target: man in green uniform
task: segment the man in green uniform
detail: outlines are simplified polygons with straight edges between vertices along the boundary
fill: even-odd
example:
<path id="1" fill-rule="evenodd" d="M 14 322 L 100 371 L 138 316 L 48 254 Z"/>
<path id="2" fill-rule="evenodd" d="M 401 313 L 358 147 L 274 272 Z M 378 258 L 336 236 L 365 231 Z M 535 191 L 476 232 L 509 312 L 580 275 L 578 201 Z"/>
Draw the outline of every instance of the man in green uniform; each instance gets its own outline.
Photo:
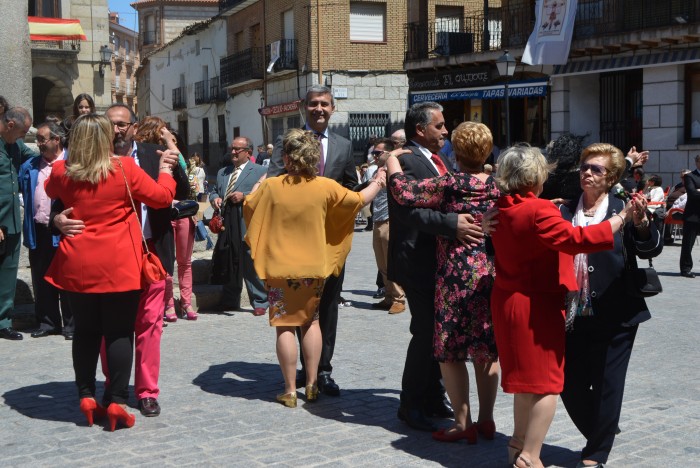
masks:
<path id="1" fill-rule="evenodd" d="M 23 335 L 11 328 L 11 321 L 9 314 L 13 310 L 21 243 L 22 221 L 20 214 L 18 179 L 18 170 L 23 161 L 37 155 L 19 140 L 23 139 L 31 126 L 32 120 L 28 111 L 24 108 L 16 107 L 8 110 L 0 118 L 0 223 L 6 230 L 0 229 L 0 241 L 5 243 L 5 253 L 0 258 L 0 338 L 12 340 L 23 340 Z"/>

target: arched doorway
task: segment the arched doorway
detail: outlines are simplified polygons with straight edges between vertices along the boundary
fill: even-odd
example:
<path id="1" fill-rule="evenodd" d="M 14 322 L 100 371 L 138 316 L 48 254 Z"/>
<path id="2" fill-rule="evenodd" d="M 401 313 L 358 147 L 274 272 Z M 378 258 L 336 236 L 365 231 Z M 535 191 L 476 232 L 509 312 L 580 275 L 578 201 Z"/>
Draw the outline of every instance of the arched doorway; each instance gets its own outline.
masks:
<path id="1" fill-rule="evenodd" d="M 53 80 L 49 78 L 41 76 L 37 76 L 32 78 L 32 94 L 35 125 L 39 123 L 44 122 L 47 116 L 53 115 L 61 119 L 66 118 L 66 109 L 72 106 L 73 99 L 69 88 L 62 82 Z"/>

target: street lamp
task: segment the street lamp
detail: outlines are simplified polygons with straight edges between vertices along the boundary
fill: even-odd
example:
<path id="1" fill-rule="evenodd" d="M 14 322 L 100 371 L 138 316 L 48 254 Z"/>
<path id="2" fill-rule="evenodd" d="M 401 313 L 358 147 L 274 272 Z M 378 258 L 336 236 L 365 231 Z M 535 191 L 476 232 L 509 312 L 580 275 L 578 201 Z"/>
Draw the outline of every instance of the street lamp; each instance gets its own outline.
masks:
<path id="1" fill-rule="evenodd" d="M 504 96 L 506 108 L 506 145 L 508 148 L 511 144 L 510 131 L 509 91 L 509 82 L 515 73 L 516 63 L 515 59 L 505 50 L 503 55 L 498 59 L 496 61 L 496 65 L 499 75 L 506 78 L 504 85 L 505 92 Z"/>
<path id="2" fill-rule="evenodd" d="M 108 45 L 103 45 L 100 49 L 100 54 L 99 73 L 100 77 L 104 77 L 104 70 L 105 66 L 110 64 L 113 51 Z"/>

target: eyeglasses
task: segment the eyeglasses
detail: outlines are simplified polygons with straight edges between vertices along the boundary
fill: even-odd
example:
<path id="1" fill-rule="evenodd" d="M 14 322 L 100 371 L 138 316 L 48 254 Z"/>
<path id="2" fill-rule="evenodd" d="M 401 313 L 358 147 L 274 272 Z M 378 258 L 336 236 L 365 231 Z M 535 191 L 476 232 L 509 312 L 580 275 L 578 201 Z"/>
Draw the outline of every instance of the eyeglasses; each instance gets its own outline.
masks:
<path id="1" fill-rule="evenodd" d="M 241 147 L 243 148 L 236 147 L 232 147 L 232 152 L 236 152 L 237 153 L 242 151 L 246 151 L 249 149 L 246 147 Z"/>
<path id="2" fill-rule="evenodd" d="M 120 130 L 125 130 L 129 128 L 129 127 L 133 125 L 133 123 L 127 122 L 118 121 L 116 122 L 112 122 L 112 125 L 117 127 Z"/>
<path id="3" fill-rule="evenodd" d="M 600 165 L 587 163 L 583 163 L 580 167 L 580 172 L 583 173 L 587 171 L 588 170 L 590 170 L 593 175 L 596 175 L 601 176 L 606 174 L 607 170 L 605 167 Z"/>
<path id="4" fill-rule="evenodd" d="M 380 150 L 376 150 L 371 152 L 371 154 L 374 156 L 380 156 L 385 153 L 386 153 L 386 151 Z"/>

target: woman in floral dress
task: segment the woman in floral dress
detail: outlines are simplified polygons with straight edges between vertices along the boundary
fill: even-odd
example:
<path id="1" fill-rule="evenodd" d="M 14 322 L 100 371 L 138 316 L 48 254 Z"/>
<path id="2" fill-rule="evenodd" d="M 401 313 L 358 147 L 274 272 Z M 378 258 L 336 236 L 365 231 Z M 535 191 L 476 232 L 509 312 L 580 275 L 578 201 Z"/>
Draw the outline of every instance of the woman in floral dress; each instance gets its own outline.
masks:
<path id="1" fill-rule="evenodd" d="M 495 433 L 493 414 L 498 383 L 498 358 L 493 333 L 489 300 L 494 279 L 494 265 L 484 242 L 470 249 L 456 239 L 438 237 L 435 311 L 434 356 L 438 360 L 446 389 L 455 412 L 455 424 L 432 434 L 436 440 L 452 442 L 465 438 L 469 443 L 476 443 L 478 433 L 491 440 Z M 434 209 L 447 213 L 467 213 L 472 215 L 475 223 L 481 223 L 484 213 L 493 207 L 500 194 L 492 177 L 483 172 L 483 164 L 491 152 L 493 144 L 491 132 L 484 124 L 466 121 L 453 130 L 452 141 L 460 171 L 431 179 L 410 182 L 403 173 L 395 151 L 386 162 L 392 195 L 400 204 Z M 469 401 L 469 385 L 466 361 L 473 361 L 479 399 L 479 416 L 476 423 L 472 423 Z"/>

